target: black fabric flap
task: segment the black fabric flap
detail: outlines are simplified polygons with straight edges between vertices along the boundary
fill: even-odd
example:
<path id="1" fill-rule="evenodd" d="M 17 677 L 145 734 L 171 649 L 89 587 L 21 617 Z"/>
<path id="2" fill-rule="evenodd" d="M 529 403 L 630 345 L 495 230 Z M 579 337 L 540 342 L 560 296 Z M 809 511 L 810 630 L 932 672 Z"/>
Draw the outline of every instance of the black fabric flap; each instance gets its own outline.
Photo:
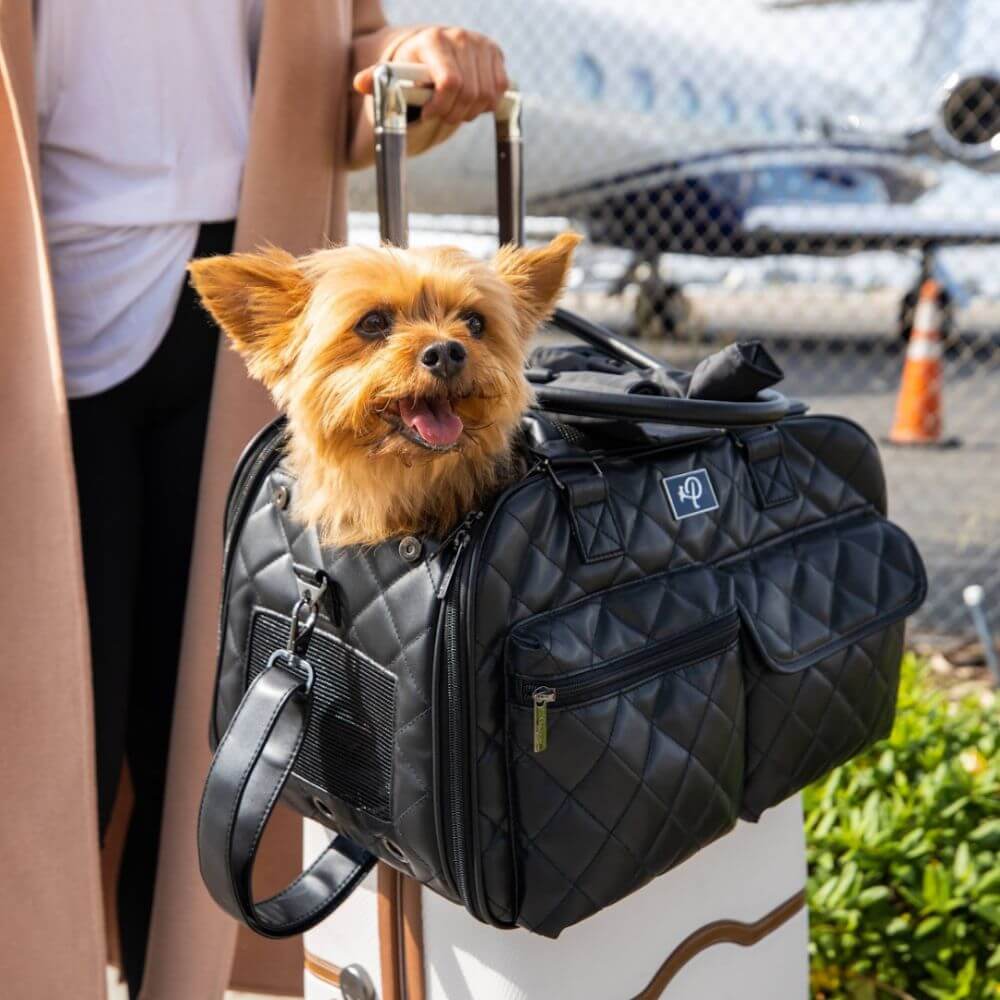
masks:
<path id="1" fill-rule="evenodd" d="M 676 640 L 685 633 L 718 619 L 735 609 L 732 580 L 712 568 L 700 566 L 662 574 L 594 594 L 552 612 L 543 613 L 526 620 L 510 633 L 507 648 L 507 663 L 515 674 L 539 678 L 552 677 L 588 670 L 659 643 Z"/>
<path id="2" fill-rule="evenodd" d="M 732 344 L 702 360 L 694 370 L 687 393 L 688 398 L 695 399 L 730 401 L 752 400 L 760 390 L 773 386 L 783 378 L 782 370 L 759 341 L 746 341 Z"/>
<path id="3" fill-rule="evenodd" d="M 766 663 L 774 670 L 789 673 L 804 669 L 839 649 L 911 613 L 922 603 L 926 590 L 925 571 L 917 549 L 902 530 L 868 509 L 827 521 L 818 526 L 751 551 L 741 559 L 719 567 L 733 577 L 744 623 Z"/>

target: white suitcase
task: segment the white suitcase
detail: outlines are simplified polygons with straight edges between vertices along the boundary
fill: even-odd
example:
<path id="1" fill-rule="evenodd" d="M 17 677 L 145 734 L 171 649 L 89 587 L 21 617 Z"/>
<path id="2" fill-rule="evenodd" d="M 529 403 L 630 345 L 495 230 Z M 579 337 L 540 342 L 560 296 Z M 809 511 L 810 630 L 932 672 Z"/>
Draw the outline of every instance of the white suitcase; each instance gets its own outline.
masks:
<path id="1" fill-rule="evenodd" d="M 769 811 L 757 825 L 740 822 L 731 833 L 630 896 L 551 940 L 522 930 L 502 931 L 479 923 L 459 907 L 384 867 L 374 873 L 331 917 L 305 935 L 305 1000 L 528 1000 L 654 1000 L 806 1000 L 808 993 L 808 924 L 804 905 L 805 851 L 800 798 L 796 797 Z M 310 820 L 305 823 L 306 858 L 316 855 L 331 834 Z"/>

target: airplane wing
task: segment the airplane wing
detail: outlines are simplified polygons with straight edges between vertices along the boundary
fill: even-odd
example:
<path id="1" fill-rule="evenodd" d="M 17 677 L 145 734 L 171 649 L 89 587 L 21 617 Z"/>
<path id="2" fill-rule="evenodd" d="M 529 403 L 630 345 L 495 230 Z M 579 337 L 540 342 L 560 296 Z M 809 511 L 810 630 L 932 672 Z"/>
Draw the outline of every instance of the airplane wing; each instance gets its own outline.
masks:
<path id="1" fill-rule="evenodd" d="M 869 205 L 862 212 L 850 205 L 768 205 L 749 208 L 744 217 L 744 229 L 759 236 L 790 237 L 807 241 L 840 236 L 866 243 L 945 246 L 950 245 L 987 245 L 1000 243 L 1000 212 L 968 218 L 937 214 L 904 205 Z"/>

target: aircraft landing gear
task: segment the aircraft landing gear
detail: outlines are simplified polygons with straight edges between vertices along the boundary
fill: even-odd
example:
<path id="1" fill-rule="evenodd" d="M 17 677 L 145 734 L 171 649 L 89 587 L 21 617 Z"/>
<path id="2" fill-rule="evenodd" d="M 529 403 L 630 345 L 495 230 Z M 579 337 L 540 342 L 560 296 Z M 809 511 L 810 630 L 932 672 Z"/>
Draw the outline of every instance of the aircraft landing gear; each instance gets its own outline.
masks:
<path id="1" fill-rule="evenodd" d="M 690 306 L 679 283 L 665 281 L 660 275 L 656 260 L 640 259 L 632 265 L 623 280 L 624 285 L 633 284 L 637 288 L 633 316 L 634 326 L 637 336 L 642 339 L 676 339 L 682 332 L 690 317 Z"/>
<path id="2" fill-rule="evenodd" d="M 947 341 L 955 331 L 954 313 L 955 309 L 953 296 L 938 274 L 935 264 L 935 248 L 927 245 L 922 252 L 920 270 L 915 284 L 905 293 L 900 302 L 897 319 L 897 335 L 905 344 L 909 340 L 912 330 L 915 311 L 922 285 L 927 279 L 932 278 L 938 281 L 939 289 L 938 303 L 941 313 L 941 328 L 940 333 L 943 340 Z"/>

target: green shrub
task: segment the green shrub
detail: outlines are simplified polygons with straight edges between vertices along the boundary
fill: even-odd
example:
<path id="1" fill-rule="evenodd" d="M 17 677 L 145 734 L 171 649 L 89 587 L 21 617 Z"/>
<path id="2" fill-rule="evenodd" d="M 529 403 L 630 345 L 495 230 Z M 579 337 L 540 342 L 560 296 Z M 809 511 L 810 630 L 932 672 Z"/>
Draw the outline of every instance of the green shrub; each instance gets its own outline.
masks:
<path id="1" fill-rule="evenodd" d="M 1000 990 L 1000 713 L 984 699 L 970 698 L 954 703 L 928 685 L 924 664 L 907 655 L 895 727 L 890 737 L 805 791 L 808 846 L 812 981 L 814 996 L 827 999 L 880 1000 L 885 997 L 955 1000 L 998 1000 Z"/>

